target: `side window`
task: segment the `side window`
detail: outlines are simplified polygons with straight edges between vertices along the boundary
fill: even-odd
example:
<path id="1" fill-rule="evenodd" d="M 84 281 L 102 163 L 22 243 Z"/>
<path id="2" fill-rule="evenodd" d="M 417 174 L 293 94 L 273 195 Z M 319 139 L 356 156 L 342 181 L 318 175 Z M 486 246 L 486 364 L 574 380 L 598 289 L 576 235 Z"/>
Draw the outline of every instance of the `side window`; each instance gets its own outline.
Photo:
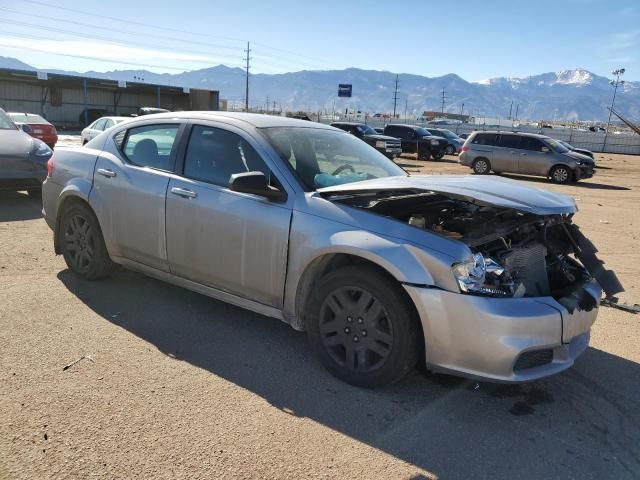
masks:
<path id="1" fill-rule="evenodd" d="M 395 127 L 389 126 L 383 130 L 384 134 L 390 136 L 394 137 L 399 138 L 399 133 Z"/>
<path id="2" fill-rule="evenodd" d="M 114 123 L 111 119 L 107 119 L 105 122 L 104 126 L 104 130 L 108 129 L 114 125 Z"/>
<path id="3" fill-rule="evenodd" d="M 498 134 L 481 133 L 477 133 L 472 142 L 474 144 L 492 146 L 498 146 Z"/>
<path id="4" fill-rule="evenodd" d="M 520 136 L 516 135 L 508 135 L 502 134 L 500 140 L 500 146 L 506 148 L 518 149 L 520 145 Z"/>
<path id="5" fill-rule="evenodd" d="M 269 169 L 258 154 L 249 143 L 237 134 L 218 128 L 203 126 L 194 126 L 191 133 L 186 153 L 184 169 L 184 176 L 189 178 L 203 181 L 227 188 L 232 174 L 254 171 L 262 171 L 273 186 L 279 187 L 275 179 L 271 177 Z"/>
<path id="6" fill-rule="evenodd" d="M 521 142 L 520 148 L 532 151 L 540 152 L 545 145 L 539 139 L 531 137 L 522 137 Z"/>
<path id="7" fill-rule="evenodd" d="M 106 119 L 100 119 L 96 121 L 91 128 L 95 130 L 100 130 L 100 131 L 104 130 L 104 126 L 106 121 Z"/>
<path id="8" fill-rule="evenodd" d="M 173 170 L 173 160 L 171 154 L 179 128 L 178 124 L 154 124 L 129 129 L 123 144 L 122 150 L 127 159 L 133 164 L 138 166 L 155 168 L 168 171 Z"/>

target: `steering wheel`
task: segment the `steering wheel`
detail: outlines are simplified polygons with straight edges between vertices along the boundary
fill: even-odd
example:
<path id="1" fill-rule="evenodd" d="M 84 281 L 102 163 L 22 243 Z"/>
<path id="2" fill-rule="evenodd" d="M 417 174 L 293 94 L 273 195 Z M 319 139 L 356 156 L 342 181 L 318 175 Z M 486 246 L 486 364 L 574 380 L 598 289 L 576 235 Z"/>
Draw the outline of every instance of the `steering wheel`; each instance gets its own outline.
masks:
<path id="1" fill-rule="evenodd" d="M 330 175 L 335 176 L 342 172 L 346 170 L 350 170 L 354 173 L 356 173 L 354 167 L 349 164 L 343 164 L 334 171 L 334 172 Z"/>

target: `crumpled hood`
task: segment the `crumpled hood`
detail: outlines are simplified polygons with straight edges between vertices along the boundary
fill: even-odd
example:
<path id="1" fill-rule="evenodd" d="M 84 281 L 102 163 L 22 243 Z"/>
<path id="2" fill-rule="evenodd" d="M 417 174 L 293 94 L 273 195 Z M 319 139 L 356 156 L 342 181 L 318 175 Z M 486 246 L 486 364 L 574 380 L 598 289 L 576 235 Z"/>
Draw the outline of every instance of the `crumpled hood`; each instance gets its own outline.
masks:
<path id="1" fill-rule="evenodd" d="M 319 193 L 324 195 L 346 193 L 370 192 L 396 190 L 416 190 L 436 192 L 478 204 L 510 208 L 524 212 L 540 215 L 566 214 L 575 213 L 577 209 L 574 199 L 568 196 L 533 187 L 527 186 L 518 181 L 490 176 L 461 175 L 451 176 L 430 175 L 426 176 L 389 177 L 369 180 L 317 189 Z"/>

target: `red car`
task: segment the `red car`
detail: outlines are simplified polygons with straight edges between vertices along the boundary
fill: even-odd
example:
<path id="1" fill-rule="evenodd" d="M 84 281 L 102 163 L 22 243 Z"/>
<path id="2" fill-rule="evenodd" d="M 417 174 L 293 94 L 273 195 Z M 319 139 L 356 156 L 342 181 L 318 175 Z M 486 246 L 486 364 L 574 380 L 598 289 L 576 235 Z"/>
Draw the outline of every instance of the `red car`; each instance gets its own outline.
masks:
<path id="1" fill-rule="evenodd" d="M 30 113 L 11 112 L 7 112 L 7 114 L 16 125 L 24 131 L 32 136 L 41 140 L 53 149 L 58 139 L 56 128 L 49 122 L 39 115 Z"/>

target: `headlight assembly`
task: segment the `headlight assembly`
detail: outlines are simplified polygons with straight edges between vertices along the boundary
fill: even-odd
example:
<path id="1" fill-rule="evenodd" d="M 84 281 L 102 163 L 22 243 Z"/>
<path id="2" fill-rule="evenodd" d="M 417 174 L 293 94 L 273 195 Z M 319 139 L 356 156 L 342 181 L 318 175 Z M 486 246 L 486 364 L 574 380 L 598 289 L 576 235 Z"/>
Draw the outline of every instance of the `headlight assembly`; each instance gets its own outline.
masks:
<path id="1" fill-rule="evenodd" d="M 486 267 L 485 259 L 481 253 L 475 253 L 472 258 L 463 262 L 457 263 L 452 266 L 453 273 L 462 292 L 481 292 L 485 281 Z"/>
<path id="2" fill-rule="evenodd" d="M 375 142 L 377 143 L 375 144 L 376 148 L 386 148 L 386 142 L 384 141 L 379 141 L 381 140 Z"/>
<path id="3" fill-rule="evenodd" d="M 430 142 L 430 144 L 435 146 L 439 145 L 439 141 L 435 139 L 431 139 Z"/>

